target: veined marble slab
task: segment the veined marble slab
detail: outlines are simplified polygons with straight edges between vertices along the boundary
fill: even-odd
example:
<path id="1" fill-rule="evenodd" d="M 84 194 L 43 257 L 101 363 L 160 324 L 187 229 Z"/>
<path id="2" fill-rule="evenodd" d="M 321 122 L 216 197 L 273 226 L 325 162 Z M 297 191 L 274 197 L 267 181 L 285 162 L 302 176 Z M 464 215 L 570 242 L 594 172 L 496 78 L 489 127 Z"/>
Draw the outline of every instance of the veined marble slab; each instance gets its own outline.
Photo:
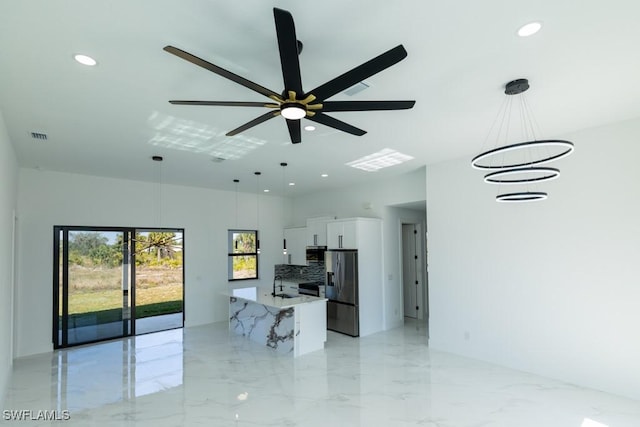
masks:
<path id="1" fill-rule="evenodd" d="M 231 331 L 282 353 L 292 353 L 294 357 L 324 348 L 326 337 L 326 298 L 309 296 L 300 296 L 292 298 L 273 297 L 268 291 L 254 287 L 250 288 L 233 289 L 230 296 L 229 317 L 229 327 Z"/>
<path id="2" fill-rule="evenodd" d="M 238 297 L 230 296 L 230 329 L 236 333 L 245 336 L 254 341 L 276 350 L 281 353 L 291 353 L 294 349 L 294 337 L 297 332 L 295 326 L 294 311 L 294 307 L 278 308 L 252 302 Z"/>
<path id="3" fill-rule="evenodd" d="M 291 298 L 273 297 L 270 291 L 264 288 L 252 287 L 233 289 L 230 292 L 230 296 L 240 298 L 249 301 L 275 308 L 283 308 L 292 307 L 297 305 L 318 302 L 327 301 L 327 299 L 323 297 L 319 297 L 302 295 Z"/>

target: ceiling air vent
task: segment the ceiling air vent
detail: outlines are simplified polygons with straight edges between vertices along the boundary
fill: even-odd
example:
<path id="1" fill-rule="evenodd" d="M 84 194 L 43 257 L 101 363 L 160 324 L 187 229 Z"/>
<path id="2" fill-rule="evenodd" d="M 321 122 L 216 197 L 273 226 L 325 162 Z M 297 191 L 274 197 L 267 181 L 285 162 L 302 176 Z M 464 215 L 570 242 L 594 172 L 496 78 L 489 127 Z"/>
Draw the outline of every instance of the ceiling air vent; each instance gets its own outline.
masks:
<path id="1" fill-rule="evenodd" d="M 45 133 L 37 132 L 31 132 L 31 137 L 34 139 L 43 140 L 47 140 L 48 138 L 46 134 Z"/>
<path id="2" fill-rule="evenodd" d="M 343 91 L 343 93 L 347 95 L 352 96 L 370 87 L 370 84 L 364 81 L 362 81 L 358 83 Z"/>

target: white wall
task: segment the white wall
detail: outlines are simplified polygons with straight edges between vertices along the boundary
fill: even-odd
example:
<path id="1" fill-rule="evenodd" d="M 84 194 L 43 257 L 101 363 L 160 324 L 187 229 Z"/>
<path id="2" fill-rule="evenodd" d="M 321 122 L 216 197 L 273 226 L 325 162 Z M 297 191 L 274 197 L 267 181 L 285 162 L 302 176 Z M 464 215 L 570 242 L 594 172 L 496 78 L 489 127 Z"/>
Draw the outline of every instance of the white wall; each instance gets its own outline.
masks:
<path id="1" fill-rule="evenodd" d="M 53 225 L 160 227 L 185 228 L 185 325 L 190 326 L 225 320 L 228 316 L 228 298 L 223 295 L 227 288 L 227 229 L 236 228 L 256 228 L 256 195 L 239 193 L 238 202 L 240 215 L 236 223 L 235 193 L 198 188 L 163 185 L 160 193 L 158 184 L 27 169 L 21 169 L 18 201 L 19 233 L 18 289 L 17 296 L 17 355 L 22 356 L 51 350 Z M 259 265 L 261 281 L 234 282 L 235 286 L 270 286 L 273 276 L 273 264 L 281 263 L 282 199 L 269 196 L 260 198 L 260 227 L 261 253 Z M 162 201 L 162 214 L 158 215 L 159 200 Z"/>
<path id="2" fill-rule="evenodd" d="M 640 181 L 640 119 L 567 135 L 577 146 L 573 155 L 556 163 L 563 175 L 557 180 L 539 187 L 549 191 L 549 200 L 536 203 L 507 205 L 494 202 L 497 188 L 482 182 L 482 173 L 471 168 L 467 158 L 427 167 L 427 217 L 429 231 L 430 345 L 434 348 L 488 361 L 633 398 L 640 399 L 640 196 L 638 189 Z"/>
<path id="3" fill-rule="evenodd" d="M 2 407 L 7 383 L 11 370 L 13 355 L 13 320 L 12 316 L 13 310 L 13 292 L 14 286 L 12 278 L 14 249 L 12 236 L 14 219 L 14 212 L 16 208 L 18 177 L 18 168 L 15 153 L 9 139 L 2 114 L 0 113 L 0 407 Z"/>
<path id="4" fill-rule="evenodd" d="M 384 306 L 383 323 L 385 330 L 403 325 L 403 307 L 400 254 L 401 234 L 401 222 L 425 222 L 424 214 L 413 210 L 399 208 L 395 206 L 425 200 L 426 187 L 425 178 L 425 169 L 421 168 L 410 173 L 372 184 L 345 187 L 298 197 L 293 202 L 294 215 L 289 225 L 303 226 L 307 217 L 328 216 L 341 218 L 356 217 L 368 217 L 381 218 L 383 222 L 383 249 L 384 263 L 383 267 L 384 289 L 383 302 Z"/>

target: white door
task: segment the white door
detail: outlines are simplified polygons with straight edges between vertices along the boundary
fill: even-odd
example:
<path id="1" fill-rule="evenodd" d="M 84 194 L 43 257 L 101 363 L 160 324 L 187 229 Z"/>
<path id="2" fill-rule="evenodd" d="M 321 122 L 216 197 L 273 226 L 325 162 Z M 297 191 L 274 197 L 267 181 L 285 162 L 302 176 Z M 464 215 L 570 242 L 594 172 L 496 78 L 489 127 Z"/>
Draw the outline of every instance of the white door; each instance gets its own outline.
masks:
<path id="1" fill-rule="evenodd" d="M 404 316 L 419 319 L 423 319 L 424 308 L 423 305 L 423 291 L 424 287 L 422 269 L 423 271 L 423 263 L 421 235 L 421 228 L 420 224 L 402 224 L 402 257 L 404 312 Z"/>

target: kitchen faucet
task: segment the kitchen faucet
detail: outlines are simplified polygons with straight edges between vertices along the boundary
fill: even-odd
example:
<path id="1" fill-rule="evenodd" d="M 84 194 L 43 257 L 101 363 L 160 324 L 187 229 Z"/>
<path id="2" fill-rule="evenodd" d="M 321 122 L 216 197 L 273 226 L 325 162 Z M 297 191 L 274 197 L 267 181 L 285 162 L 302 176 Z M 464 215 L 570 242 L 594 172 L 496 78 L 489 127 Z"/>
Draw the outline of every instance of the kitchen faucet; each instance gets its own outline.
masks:
<path id="1" fill-rule="evenodd" d="M 282 280 L 283 280 L 282 276 L 278 275 L 275 275 L 274 278 L 273 285 L 273 289 L 272 296 L 275 297 L 276 295 L 276 280 L 279 279 L 280 281 L 280 292 L 284 291 L 283 290 Z"/>

